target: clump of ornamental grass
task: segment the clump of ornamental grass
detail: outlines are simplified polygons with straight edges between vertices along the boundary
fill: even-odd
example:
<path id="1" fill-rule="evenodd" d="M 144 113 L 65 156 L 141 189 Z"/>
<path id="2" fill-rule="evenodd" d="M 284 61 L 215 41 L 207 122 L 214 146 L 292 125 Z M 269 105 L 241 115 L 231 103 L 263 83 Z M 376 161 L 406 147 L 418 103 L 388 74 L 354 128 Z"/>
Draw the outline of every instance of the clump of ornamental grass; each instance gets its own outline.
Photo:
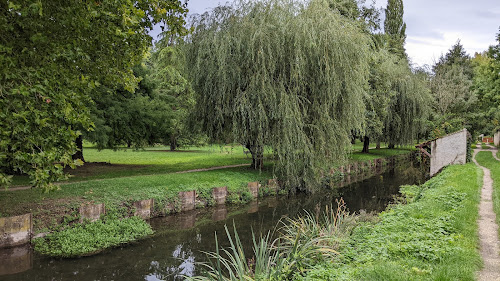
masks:
<path id="1" fill-rule="evenodd" d="M 278 238 L 273 239 L 274 233 L 269 232 L 265 235 L 258 238 L 252 232 L 253 251 L 250 255 L 246 253 L 235 226 L 233 226 L 233 236 L 226 225 L 225 230 L 231 246 L 226 249 L 219 249 L 217 234 L 216 238 L 216 251 L 207 253 L 209 261 L 201 264 L 205 267 L 205 276 L 189 277 L 190 280 L 285 280 L 305 274 L 315 264 L 322 261 L 335 259 L 339 254 L 336 250 L 342 238 L 347 237 L 353 225 L 354 217 L 348 213 L 344 201 L 340 200 L 336 209 L 329 206 L 324 213 L 316 216 L 308 213 L 298 219 L 287 219 L 283 221 L 283 225 L 278 231 Z"/>

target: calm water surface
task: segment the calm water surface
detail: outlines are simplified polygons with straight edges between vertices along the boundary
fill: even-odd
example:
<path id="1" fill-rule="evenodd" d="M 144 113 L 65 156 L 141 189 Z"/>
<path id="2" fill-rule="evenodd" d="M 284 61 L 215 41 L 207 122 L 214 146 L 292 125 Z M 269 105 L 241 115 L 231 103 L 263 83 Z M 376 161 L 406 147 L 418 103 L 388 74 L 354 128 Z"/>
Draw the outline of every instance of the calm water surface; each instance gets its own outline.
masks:
<path id="1" fill-rule="evenodd" d="M 196 263 L 206 260 L 202 251 L 215 251 L 214 234 L 218 234 L 220 245 L 228 246 L 223 225 L 236 225 L 241 241 L 250 247 L 252 228 L 255 233 L 264 233 L 275 228 L 279 220 L 284 217 L 295 217 L 306 210 L 313 212 L 319 209 L 324 210 L 325 206 L 335 204 L 335 200 L 342 197 L 351 212 L 362 210 L 379 212 L 383 210 L 398 192 L 400 185 L 419 183 L 423 182 L 423 175 L 410 163 L 404 163 L 396 168 L 362 181 L 356 182 L 339 189 L 326 191 L 313 195 L 298 195 L 267 198 L 242 206 L 213 208 L 193 211 L 168 217 L 152 219 L 151 224 L 156 232 L 154 236 L 131 245 L 110 250 L 95 256 L 75 259 L 55 259 L 43 257 L 21 248 L 10 252 L 0 251 L 0 280 L 146 280 L 183 280 L 183 275 L 195 275 L 199 269 Z M 9 263 L 1 262 L 8 260 L 7 254 L 12 257 Z M 4 274 L 24 270 L 22 273 Z"/>

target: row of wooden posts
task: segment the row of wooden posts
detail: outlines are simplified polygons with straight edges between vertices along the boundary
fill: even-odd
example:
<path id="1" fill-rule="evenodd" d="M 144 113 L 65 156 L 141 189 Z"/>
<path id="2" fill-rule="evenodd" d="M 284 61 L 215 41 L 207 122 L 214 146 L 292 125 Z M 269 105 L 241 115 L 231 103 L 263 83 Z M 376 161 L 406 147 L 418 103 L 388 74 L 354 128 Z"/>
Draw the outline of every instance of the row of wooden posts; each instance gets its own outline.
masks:
<path id="1" fill-rule="evenodd" d="M 12 247 L 29 243 L 33 235 L 33 215 L 30 213 L 28 214 L 10 217 L 0 217 L 0 248 L 5 248 Z M 176 201 L 168 203 L 166 206 L 159 206 L 164 208 L 164 213 L 153 212 L 155 203 L 154 199 L 148 199 L 133 202 L 132 206 L 134 211 L 133 215 L 138 216 L 144 219 L 148 219 L 155 216 L 187 211 L 195 209 L 201 200 L 197 197 L 196 190 L 179 192 Z M 361 174 L 369 170 L 374 171 L 380 171 L 383 167 L 394 163 L 396 159 L 395 157 L 384 159 L 376 159 L 369 161 L 357 163 L 352 163 L 337 169 L 331 169 L 329 174 L 340 173 L 343 175 L 352 175 Z M 82 205 L 79 209 L 80 221 L 88 220 L 95 221 L 105 214 L 106 210 L 104 203 L 99 204 L 88 204 Z M 215 205 L 220 205 L 225 204 L 228 194 L 227 187 L 216 187 L 212 189 L 212 196 Z M 262 185 L 258 182 L 249 182 L 247 186 L 250 194 L 253 198 L 257 198 L 259 194 L 259 189 Z M 272 193 L 276 194 L 279 188 L 278 182 L 274 178 L 267 181 L 267 189 Z"/>

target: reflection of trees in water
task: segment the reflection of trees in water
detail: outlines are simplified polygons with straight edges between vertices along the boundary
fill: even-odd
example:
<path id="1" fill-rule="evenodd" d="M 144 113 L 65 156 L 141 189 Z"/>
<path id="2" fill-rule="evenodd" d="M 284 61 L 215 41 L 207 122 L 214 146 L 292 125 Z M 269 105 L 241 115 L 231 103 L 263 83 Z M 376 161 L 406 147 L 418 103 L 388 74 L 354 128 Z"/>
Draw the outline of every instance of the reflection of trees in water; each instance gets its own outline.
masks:
<path id="1" fill-rule="evenodd" d="M 408 160 L 404 162 L 397 162 L 395 166 L 396 173 L 407 179 L 414 184 L 421 184 L 425 182 L 429 177 L 430 163 L 430 159 L 424 155 L 419 156 L 415 153 L 415 157 L 410 158 L 413 160 Z"/>

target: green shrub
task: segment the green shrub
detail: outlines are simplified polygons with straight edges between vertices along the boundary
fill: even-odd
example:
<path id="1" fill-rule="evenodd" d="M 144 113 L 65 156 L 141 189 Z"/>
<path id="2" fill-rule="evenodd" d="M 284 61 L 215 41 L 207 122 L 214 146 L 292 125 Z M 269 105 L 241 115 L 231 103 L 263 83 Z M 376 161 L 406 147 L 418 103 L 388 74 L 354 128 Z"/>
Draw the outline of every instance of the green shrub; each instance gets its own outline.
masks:
<path id="1" fill-rule="evenodd" d="M 85 224 L 77 224 L 70 228 L 62 231 L 47 235 L 46 237 L 34 239 L 35 250 L 42 254 L 55 257 L 76 257 L 95 254 L 107 248 L 118 246 L 147 236 L 152 234 L 153 232 L 149 224 L 137 217 L 132 217 L 123 219 L 107 219 Z"/>

